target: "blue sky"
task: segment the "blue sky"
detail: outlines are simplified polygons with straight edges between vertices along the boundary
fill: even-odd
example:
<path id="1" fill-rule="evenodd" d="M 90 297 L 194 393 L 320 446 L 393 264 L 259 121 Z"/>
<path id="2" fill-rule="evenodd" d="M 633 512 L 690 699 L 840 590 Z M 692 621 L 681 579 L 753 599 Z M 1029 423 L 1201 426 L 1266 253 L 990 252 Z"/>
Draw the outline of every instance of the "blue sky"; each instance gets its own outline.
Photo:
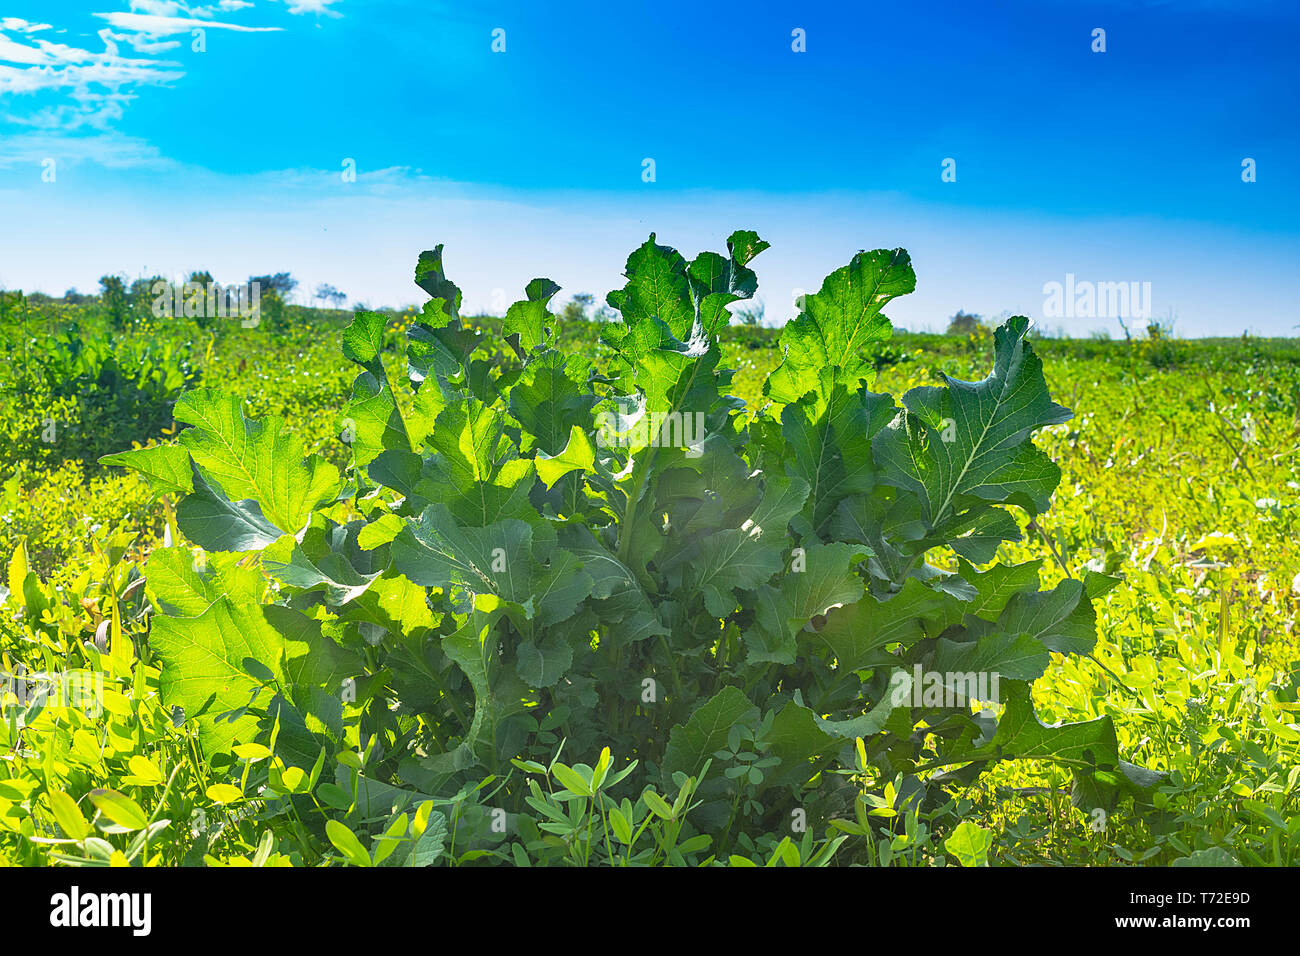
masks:
<path id="1" fill-rule="evenodd" d="M 861 248 L 906 245 L 916 262 L 919 289 L 890 308 L 896 325 L 939 328 L 953 311 L 1019 312 L 1076 334 L 1120 327 L 1105 311 L 1047 315 L 1046 283 L 1149 282 L 1151 312 L 1185 334 L 1295 334 L 1294 279 L 1300 259 L 1300 179 L 1297 175 L 1300 10 L 1291 2 L 800 3 L 453 3 L 394 0 L 103 0 L 0 0 L 0 209 L 0 285 L 58 293 L 72 285 L 88 291 L 106 271 L 133 276 L 207 268 L 222 281 L 289 269 L 307 289 L 328 281 L 371 306 L 419 299 L 410 277 L 417 252 L 440 241 L 470 308 L 501 310 L 535 274 L 599 297 L 616 285 L 625 255 L 651 231 L 688 254 L 720 246 L 732 228 L 755 228 L 774 244 L 755 264 L 769 323 L 789 317 L 792 299 Z M 1256 182 L 1242 182 L 1244 159 L 1254 159 Z M 955 160 L 955 182 L 941 179 L 945 159 Z M 1105 29 L 1105 52 L 1093 52 L 1095 29 Z M 643 160 L 654 159 L 655 182 L 643 181 Z M 496 29 L 504 30 L 504 53 L 491 49 Z M 803 30 L 805 52 L 795 52 L 792 31 Z M 350 159 L 358 172 L 354 183 L 340 175 Z"/>

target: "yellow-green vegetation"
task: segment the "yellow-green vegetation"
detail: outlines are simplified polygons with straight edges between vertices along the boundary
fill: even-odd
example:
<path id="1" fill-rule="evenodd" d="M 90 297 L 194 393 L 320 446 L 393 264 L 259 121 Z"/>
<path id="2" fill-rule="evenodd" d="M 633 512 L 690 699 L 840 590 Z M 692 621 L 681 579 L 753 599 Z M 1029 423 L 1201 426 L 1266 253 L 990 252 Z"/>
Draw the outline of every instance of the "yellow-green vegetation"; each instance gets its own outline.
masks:
<path id="1" fill-rule="evenodd" d="M 1300 858 L 1297 612 L 1300 606 L 1297 494 L 1300 482 L 1300 347 L 1292 340 L 1029 340 L 1052 395 L 1074 417 L 1035 429 L 1032 441 L 1062 472 L 1047 511 L 1010 508 L 1021 538 L 994 542 L 997 566 L 1039 564 L 1037 588 L 1118 579 L 1095 590 L 1095 647 L 1051 656 L 1032 686 L 1032 711 L 1046 724 L 1110 720 L 1125 771 L 1018 754 L 933 766 L 876 749 L 895 731 L 864 722 L 835 746 L 804 753 L 812 778 L 768 786 L 790 753 L 791 723 L 740 720 L 695 763 L 634 745 L 639 708 L 621 701 L 608 708 L 608 740 L 558 710 L 525 729 L 494 723 L 517 746 L 491 769 L 469 733 L 476 675 L 454 650 L 445 657 L 402 642 L 369 644 L 338 602 L 339 573 L 322 574 L 327 594 L 274 570 L 294 564 L 292 542 L 198 549 L 181 504 L 198 493 L 188 471 L 150 480 L 98 458 L 132 448 L 169 448 L 215 393 L 240 397 L 249 422 L 278 417 L 302 445 L 293 462 L 316 453 L 341 476 L 333 499 L 323 495 L 299 544 L 307 550 L 352 520 L 395 543 L 406 532 L 409 569 L 449 523 L 367 478 L 389 439 L 366 431 L 360 405 L 386 394 L 410 437 L 451 423 L 437 415 L 475 389 L 468 351 L 450 366 L 421 352 L 442 393 L 432 419 L 407 374 L 406 341 L 434 339 L 456 359 L 458 317 L 440 262 L 418 274 L 433 306 L 365 319 L 292 307 L 260 328 L 105 312 L 100 303 L 32 303 L 10 293 L 1 300 L 0 551 L 5 557 L 0 662 L 6 681 L 0 736 L 0 860 L 16 865 L 843 864 L 1294 865 Z M 185 632 L 175 624 L 230 601 L 233 594 L 298 615 L 284 661 L 306 661 L 321 644 L 359 660 L 336 712 L 307 698 L 175 711 L 163 698 Z M 635 386 L 644 357 L 598 322 L 548 316 L 546 290 L 532 288 L 510 317 L 464 318 L 483 376 L 504 393 L 543 351 L 582 356 L 613 381 Z M 992 332 L 961 336 L 902 334 L 853 341 L 853 376 L 875 395 L 984 379 L 995 364 Z M 814 377 L 791 386 L 779 330 L 716 324 L 719 365 L 736 371 L 725 392 L 745 399 L 734 447 L 767 441 L 794 482 L 798 466 L 763 429 Z M 383 592 L 369 621 L 418 620 L 421 640 L 448 641 L 478 613 L 502 615 L 509 634 L 526 633 L 532 618 L 502 604 L 470 611 L 452 602 L 458 583 L 406 573 L 428 596 L 410 605 L 407 584 Z M 699 660 L 721 672 L 744 648 L 745 588 L 707 604 L 717 633 Z M 658 569 L 637 567 L 635 535 L 610 547 L 653 594 Z M 639 661 L 665 681 L 669 664 L 633 643 L 611 669 Z M 753 683 L 779 694 L 797 671 L 776 659 Z M 601 513 L 599 469 L 578 460 L 590 515 Z M 937 545 L 924 559 L 939 572 L 963 572 L 959 552 Z M 554 644 L 537 638 L 532 683 L 547 684 Z M 614 302 L 637 325 L 637 263 L 629 261 L 629 287 Z M 571 712 L 607 671 L 572 676 Z M 423 772 L 393 757 L 421 734 Z M 213 694 L 259 684 L 256 662 Z M 440 687 L 428 693 L 394 663 L 405 652 L 405 665 Z M 461 730 L 443 754 L 435 726 L 442 721 Z M 733 295 L 748 259 L 729 249 Z M 187 582 L 196 603 L 178 610 L 175 581 Z M 525 687 L 518 695 L 537 706 L 562 702 Z M 706 686 L 691 706 L 730 702 Z M 223 509 L 249 504 L 235 493 L 212 497 Z M 814 807 L 803 828 L 791 826 L 791 809 Z M 675 765 L 646 778 L 647 758 Z M 572 444 L 543 449 L 563 465 Z M 210 479 L 219 457 L 195 455 Z M 547 488 L 575 481 L 571 468 Z"/>

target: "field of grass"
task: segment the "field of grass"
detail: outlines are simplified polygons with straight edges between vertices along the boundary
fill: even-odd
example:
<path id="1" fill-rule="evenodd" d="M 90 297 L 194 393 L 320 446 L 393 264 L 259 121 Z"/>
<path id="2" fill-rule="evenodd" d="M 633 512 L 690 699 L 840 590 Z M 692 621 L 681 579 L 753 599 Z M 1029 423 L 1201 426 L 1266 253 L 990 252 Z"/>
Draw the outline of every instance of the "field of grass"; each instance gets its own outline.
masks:
<path id="1" fill-rule="evenodd" d="M 1300 814 L 1294 806 L 1300 771 L 1300 547 L 1300 342 L 1274 339 L 1182 340 L 1158 337 L 1131 341 L 1032 339 L 1054 399 L 1074 411 L 1071 420 L 1039 430 L 1034 440 L 1063 471 L 1049 511 L 1031 521 L 1019 513 L 1022 539 L 1001 543 L 997 558 L 1008 564 L 1040 559 L 1043 588 L 1095 571 L 1120 578 L 1097 602 L 1095 649 L 1084 655 L 1056 655 L 1033 686 L 1033 706 L 1044 723 L 1111 717 L 1124 761 L 1162 774 L 1145 798 L 1095 806 L 1056 763 L 1031 759 L 994 763 L 970 785 L 945 781 L 940 798 L 909 802 L 907 781 L 859 772 L 864 814 L 845 813 L 839 828 L 822 819 L 789 841 L 777 827 L 716 848 L 711 832 L 691 830 L 690 815 L 646 816 L 665 861 L 906 864 L 967 863 L 1064 865 L 1293 865 L 1300 861 Z M 148 637 L 157 609 L 143 581 L 150 553 L 177 542 L 175 495 L 155 495 L 141 474 L 97 461 L 110 452 L 171 442 L 179 431 L 171 407 L 185 389 L 212 388 L 245 398 L 247 417 L 278 416 L 311 452 L 346 470 L 352 458 L 337 429 L 358 371 L 338 351 L 350 314 L 289 307 L 282 321 L 253 328 L 138 315 L 112 319 L 97 302 L 32 304 L 8 293 L 0 312 L 0 552 L 3 556 L 0 668 L 9 677 L 0 732 L 0 859 L 10 864 L 114 864 L 341 865 L 347 862 L 477 864 L 548 859 L 508 832 L 469 830 L 505 783 L 501 776 L 395 808 L 389 779 L 356 789 L 368 751 L 327 753 L 313 767 L 275 766 L 274 741 L 245 742 L 225 761 L 205 752 L 193 720 L 180 720 L 160 699 L 161 662 Z M 901 334 L 866 347 L 877 372 L 869 388 L 897 395 L 948 376 L 977 382 L 992 368 L 992 334 L 961 336 Z M 737 371 L 729 389 L 754 411 L 764 406 L 763 382 L 781 360 L 780 330 L 732 326 L 721 331 L 722 364 Z M 27 698 L 21 675 L 74 673 L 102 680 L 101 706 Z M 557 328 L 557 347 L 607 366 L 612 354 L 596 323 L 570 319 Z M 509 361 L 499 317 L 467 318 L 486 338 L 485 354 Z M 417 316 L 414 310 L 387 315 L 386 341 L 398 343 Z M 396 363 L 388 371 L 404 409 L 414 398 Z M 598 750 L 563 757 L 598 766 Z M 955 554 L 931 560 L 957 571 Z"/>

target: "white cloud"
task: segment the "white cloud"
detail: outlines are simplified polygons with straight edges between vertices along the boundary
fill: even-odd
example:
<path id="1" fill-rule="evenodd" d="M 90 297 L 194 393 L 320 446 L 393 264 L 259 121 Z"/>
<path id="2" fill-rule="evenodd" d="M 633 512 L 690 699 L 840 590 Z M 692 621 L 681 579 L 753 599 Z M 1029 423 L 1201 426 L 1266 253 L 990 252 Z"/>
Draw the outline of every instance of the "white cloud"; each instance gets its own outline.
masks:
<path id="1" fill-rule="evenodd" d="M 4 34 L 0 34 L 0 61 L 14 63 L 20 63 L 39 66 L 46 65 L 56 61 L 38 48 L 18 43 L 7 38 Z"/>
<path id="2" fill-rule="evenodd" d="M 323 15 L 337 18 L 343 15 L 329 8 L 333 5 L 342 1 L 340 0 L 284 0 L 289 6 L 289 13 L 296 15 L 308 14 Z"/>
<path id="3" fill-rule="evenodd" d="M 97 13 L 93 15 L 104 20 L 117 29 L 137 32 L 152 36 L 166 36 L 188 32 L 195 28 L 222 29 L 240 32 L 278 32 L 283 29 L 279 27 L 254 27 L 189 17 L 179 17 L 150 14 L 122 13 Z"/>
<path id="4" fill-rule="evenodd" d="M 183 0 L 128 0 L 129 12 L 91 13 L 105 25 L 97 33 L 102 51 L 43 39 L 38 34 L 55 27 L 15 17 L 0 17 L 0 97 L 3 104 L 0 131 L 4 132 L 0 163 L 11 158 L 30 141 L 8 135 L 12 129 L 38 131 L 51 138 L 59 131 L 70 139 L 70 150 L 90 161 L 116 167 L 158 164 L 158 155 L 141 149 L 141 143 L 109 138 L 113 126 L 142 87 L 169 85 L 185 77 L 184 65 L 161 56 L 184 45 L 178 38 L 198 28 L 242 33 L 281 32 L 283 27 L 246 25 L 214 18 L 255 6 L 250 0 L 211 0 L 202 7 Z M 340 0 L 287 0 L 290 13 L 313 13 L 338 16 L 328 8 Z M 99 138 L 85 136 L 87 130 L 97 131 Z"/>
<path id="5" fill-rule="evenodd" d="M 120 56 L 117 43 L 124 38 L 102 29 L 98 34 L 104 45 L 103 53 L 25 35 L 18 41 L 0 31 L 0 95 L 34 94 L 43 91 L 65 91 L 72 102 L 54 106 L 44 106 L 25 114 L 13 105 L 6 103 L 6 118 L 12 125 L 46 129 L 58 127 L 73 131 L 85 126 L 103 129 L 121 116 L 124 104 L 134 97 L 129 91 L 141 85 L 165 85 L 182 78 L 177 62 Z"/>
<path id="6" fill-rule="evenodd" d="M 0 19 L 0 28 L 13 32 L 32 33 L 50 29 L 52 28 L 50 24 L 33 23 L 19 18 L 5 17 Z"/>
<path id="7" fill-rule="evenodd" d="M 85 161 L 110 169 L 140 168 L 161 169 L 174 167 L 174 162 L 162 156 L 157 147 L 140 139 L 110 132 L 81 136 L 69 136 L 58 133 L 40 132 L 0 138 L 0 168 L 28 165 L 38 166 L 47 159 L 54 159 L 58 168 L 66 167 L 73 168 Z"/>
<path id="8" fill-rule="evenodd" d="M 148 34 L 133 33 L 115 34 L 106 29 L 100 33 L 120 42 L 126 42 L 138 53 L 149 55 L 161 53 L 181 47 L 183 43 L 179 40 L 165 40 L 157 39 Z"/>
<path id="9" fill-rule="evenodd" d="M 173 17 L 181 13 L 189 12 L 187 6 L 183 3 L 172 0 L 130 0 L 129 5 L 131 11 L 156 16 Z"/>

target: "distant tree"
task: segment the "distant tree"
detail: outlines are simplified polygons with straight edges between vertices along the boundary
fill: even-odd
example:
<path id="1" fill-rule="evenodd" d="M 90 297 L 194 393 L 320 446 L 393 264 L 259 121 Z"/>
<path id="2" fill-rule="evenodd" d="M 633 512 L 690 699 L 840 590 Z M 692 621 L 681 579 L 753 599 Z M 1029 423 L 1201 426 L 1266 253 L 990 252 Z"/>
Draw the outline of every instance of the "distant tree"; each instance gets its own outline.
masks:
<path id="1" fill-rule="evenodd" d="M 765 307 L 763 303 L 757 303 L 752 306 L 738 309 L 733 314 L 733 319 L 743 326 L 755 327 L 763 324 L 765 313 Z"/>
<path id="2" fill-rule="evenodd" d="M 290 273 L 285 272 L 276 274 L 250 277 L 249 282 L 259 282 L 261 294 L 265 296 L 268 292 L 273 292 L 283 300 L 288 298 L 289 294 L 298 286 L 297 280 L 293 279 Z"/>
<path id="3" fill-rule="evenodd" d="M 207 294 L 216 282 L 209 271 L 192 271 L 186 282 L 189 291 L 184 294 L 184 315 L 193 317 L 197 325 L 204 330 L 212 327 L 216 320 L 216 316 L 210 313 L 207 306 Z"/>
<path id="4" fill-rule="evenodd" d="M 960 309 L 950 319 L 945 334 L 954 335 L 969 335 L 983 331 L 985 327 L 981 316 L 974 314 L 969 314 Z"/>
<path id="5" fill-rule="evenodd" d="M 561 318 L 566 321 L 586 320 L 587 316 L 587 310 L 592 304 L 595 298 L 590 294 L 584 293 L 574 295 L 561 311 Z"/>
<path id="6" fill-rule="evenodd" d="M 101 304 L 114 329 L 123 329 L 129 322 L 131 313 L 130 302 L 123 277 L 114 275 L 107 275 L 100 278 L 100 298 Z"/>
<path id="7" fill-rule="evenodd" d="M 8 326 L 12 316 L 16 316 L 23 307 L 24 303 L 23 293 L 18 289 L 11 293 L 0 289 L 0 321 Z"/>
<path id="8" fill-rule="evenodd" d="M 249 284 L 257 283 L 259 288 L 260 308 L 262 315 L 273 329 L 280 330 L 287 324 L 286 298 L 298 284 L 288 272 L 275 274 L 250 277 Z"/>
<path id="9" fill-rule="evenodd" d="M 91 297 L 79 293 L 75 287 L 67 290 L 63 296 L 63 301 L 68 304 L 75 305 L 81 304 Z"/>
<path id="10" fill-rule="evenodd" d="M 335 308 L 341 308 L 347 297 L 345 293 L 342 292 L 330 284 L 326 283 L 322 283 L 315 288 L 314 295 L 315 300 L 331 302 Z"/>
<path id="11" fill-rule="evenodd" d="M 165 280 L 159 276 L 136 278 L 129 287 L 129 295 L 137 305 L 151 303 L 154 297 L 153 288 L 156 282 Z"/>

